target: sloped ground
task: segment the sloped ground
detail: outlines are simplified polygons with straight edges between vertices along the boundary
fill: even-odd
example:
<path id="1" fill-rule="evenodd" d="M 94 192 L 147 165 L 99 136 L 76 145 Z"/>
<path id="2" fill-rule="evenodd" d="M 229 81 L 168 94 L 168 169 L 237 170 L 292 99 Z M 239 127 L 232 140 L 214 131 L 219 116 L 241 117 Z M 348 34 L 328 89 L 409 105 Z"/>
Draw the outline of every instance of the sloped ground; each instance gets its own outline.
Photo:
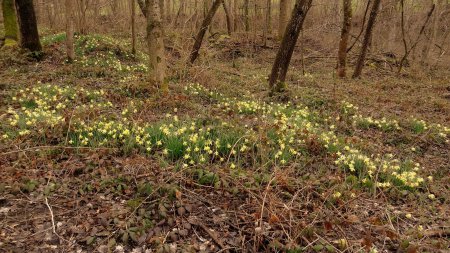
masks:
<path id="1" fill-rule="evenodd" d="M 179 62 L 172 67 L 178 73 L 172 76 L 171 93 L 165 98 L 146 84 L 145 53 L 135 57 L 126 52 L 127 44 L 107 37 L 94 35 L 78 37 L 76 41 L 78 61 L 71 65 L 64 62 L 63 34 L 56 34 L 43 39 L 47 56 L 39 63 L 25 58 L 3 53 L 1 57 L 0 147 L 1 181 L 0 188 L 0 247 L 5 251 L 23 251 L 142 252 L 155 249 L 159 252 L 355 252 L 359 251 L 386 252 L 445 252 L 449 247 L 449 127 L 448 70 L 440 69 L 432 76 L 379 77 L 377 69 L 367 68 L 367 79 L 340 81 L 311 61 L 308 66 L 312 73 L 301 74 L 300 60 L 295 58 L 290 77 L 291 103 L 283 104 L 266 99 L 266 80 L 274 52 L 265 48 L 252 53 L 253 58 L 244 58 L 237 54 L 227 59 L 228 50 L 211 47 L 200 65 L 185 72 Z"/>

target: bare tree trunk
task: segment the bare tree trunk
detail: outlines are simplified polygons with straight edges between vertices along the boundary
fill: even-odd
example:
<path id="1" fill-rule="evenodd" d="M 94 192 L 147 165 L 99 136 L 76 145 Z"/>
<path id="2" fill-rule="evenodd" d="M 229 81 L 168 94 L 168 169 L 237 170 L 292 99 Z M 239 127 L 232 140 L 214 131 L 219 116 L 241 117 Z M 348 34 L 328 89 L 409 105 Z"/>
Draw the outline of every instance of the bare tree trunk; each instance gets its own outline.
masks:
<path id="1" fill-rule="evenodd" d="M 249 0 L 244 0 L 244 14 L 245 30 L 247 32 L 249 32 L 250 28 L 249 19 Z"/>
<path id="2" fill-rule="evenodd" d="M 178 20 L 180 16 L 181 15 L 182 15 L 184 4 L 185 6 L 185 2 L 181 1 L 183 2 L 180 2 L 180 5 L 178 10 L 173 24 L 175 25 L 173 26 L 176 26 L 178 22 Z"/>
<path id="3" fill-rule="evenodd" d="M 135 55 L 136 53 L 136 39 L 135 16 L 135 11 L 136 7 L 135 4 L 135 0 L 130 0 L 131 2 L 131 23 L 132 41 L 132 54 Z"/>
<path id="4" fill-rule="evenodd" d="M 364 65 L 365 59 L 369 45 L 369 44 L 371 40 L 373 28 L 374 27 L 379 8 L 381 0 L 374 0 L 372 7 L 372 8 L 368 22 L 361 50 L 352 78 L 357 78 L 361 75 Z"/>
<path id="5" fill-rule="evenodd" d="M 233 2 L 233 30 L 236 31 L 237 31 L 238 27 L 238 12 L 239 8 L 238 4 L 238 0 L 232 0 Z"/>
<path id="6" fill-rule="evenodd" d="M 279 49 L 276 56 L 269 79 L 270 95 L 273 95 L 274 93 L 281 92 L 285 91 L 286 87 L 285 80 L 287 72 L 292 55 L 306 16 L 312 4 L 312 0 L 296 0 L 295 4 L 290 21 L 289 21 L 285 32 Z"/>
<path id="7" fill-rule="evenodd" d="M 165 8 L 166 12 L 165 17 L 167 21 L 167 23 L 170 23 L 171 17 L 171 10 L 170 5 L 171 7 L 171 0 L 167 0 L 166 7 L 165 5 L 166 10 Z"/>
<path id="8" fill-rule="evenodd" d="M 403 42 L 404 46 L 404 55 L 400 61 L 397 74 L 400 74 L 402 70 L 404 64 L 410 54 L 416 47 L 419 42 L 421 37 L 425 30 L 426 26 L 430 19 L 435 9 L 435 4 L 433 4 L 429 12 L 428 13 L 425 21 L 421 28 L 416 40 L 408 50 L 408 48 L 406 40 L 405 28 L 404 15 L 404 0 L 401 0 L 401 11 L 402 19 L 401 25 Z"/>
<path id="9" fill-rule="evenodd" d="M 196 36 L 195 39 L 194 45 L 190 55 L 190 63 L 192 64 L 197 59 L 199 55 L 199 51 L 205 34 L 207 30 L 210 25 L 213 18 L 223 0 L 215 0 L 213 4 L 209 10 L 208 13 L 203 21 L 199 31 Z"/>
<path id="10" fill-rule="evenodd" d="M 144 16 L 147 17 L 148 11 L 147 9 L 148 5 L 146 4 L 146 0 L 137 0 L 139 6 Z"/>
<path id="11" fill-rule="evenodd" d="M 346 66 L 347 50 L 347 46 L 351 28 L 352 16 L 352 8 L 351 4 L 352 4 L 351 0 L 343 0 L 343 8 L 344 14 L 343 25 L 341 33 L 341 37 L 339 45 L 338 56 L 338 64 L 337 73 L 339 77 L 344 78 L 346 77 Z"/>
<path id="12" fill-rule="evenodd" d="M 270 28 L 271 14 L 271 0 L 266 0 L 266 4 L 265 21 L 263 34 L 264 46 L 268 45 L 267 44 L 267 40 L 269 35 Z"/>
<path id="13" fill-rule="evenodd" d="M 79 3 L 78 7 L 79 11 L 79 30 L 81 34 L 87 34 L 87 25 L 86 14 L 88 6 L 87 5 L 87 0 L 80 0 Z"/>
<path id="14" fill-rule="evenodd" d="M 164 52 L 163 29 L 158 0 L 146 0 L 147 18 L 147 39 L 149 51 L 149 68 L 150 80 L 151 84 L 158 87 L 162 91 L 167 94 L 168 90 L 168 85 L 165 79 L 166 60 L 165 57 Z"/>
<path id="15" fill-rule="evenodd" d="M 371 0 L 368 0 L 366 6 L 363 18 L 363 20 L 360 31 L 356 37 L 354 41 L 351 46 L 347 49 L 347 53 L 349 53 L 359 40 L 360 36 L 363 34 L 366 21 L 367 14 L 370 8 L 370 6 Z"/>
<path id="16" fill-rule="evenodd" d="M 422 52 L 422 55 L 421 64 L 424 65 L 428 63 L 428 59 L 431 48 L 435 46 L 436 41 L 436 37 L 438 29 L 439 21 L 439 13 L 441 4 L 441 0 L 437 0 L 435 10 L 435 15 L 433 16 L 431 28 L 430 35 L 428 42 L 426 42 Z M 430 2 L 433 4 L 434 0 Z"/>
<path id="17" fill-rule="evenodd" d="M 16 13 L 14 7 L 14 0 L 3 0 L 2 3 L 2 10 L 4 23 L 5 35 L 5 46 L 9 46 L 16 45 L 18 40 L 18 27 Z"/>
<path id="18" fill-rule="evenodd" d="M 74 44 L 74 14 L 73 12 L 74 0 L 65 0 L 66 16 L 66 40 L 67 60 L 71 63 L 75 59 Z"/>
<path id="19" fill-rule="evenodd" d="M 226 18 L 227 29 L 228 35 L 231 35 L 233 27 L 232 26 L 231 16 L 229 15 L 231 15 L 228 7 L 225 1 L 226 0 L 223 0 L 222 3 L 224 10 Z"/>
<path id="20" fill-rule="evenodd" d="M 41 51 L 42 49 L 40 42 L 39 37 L 36 18 L 34 10 L 33 1 L 31 0 L 15 0 L 15 4 L 17 13 L 20 33 L 20 47 L 28 49 L 33 52 Z"/>
<path id="21" fill-rule="evenodd" d="M 159 0 L 159 4 L 161 19 L 164 23 L 165 20 L 165 11 L 164 13 L 165 5 L 164 0 Z"/>
<path id="22" fill-rule="evenodd" d="M 289 0 L 280 0 L 279 5 L 279 10 L 278 37 L 279 40 L 282 40 L 282 36 L 284 35 L 288 21 L 289 21 L 288 13 L 289 7 Z"/>

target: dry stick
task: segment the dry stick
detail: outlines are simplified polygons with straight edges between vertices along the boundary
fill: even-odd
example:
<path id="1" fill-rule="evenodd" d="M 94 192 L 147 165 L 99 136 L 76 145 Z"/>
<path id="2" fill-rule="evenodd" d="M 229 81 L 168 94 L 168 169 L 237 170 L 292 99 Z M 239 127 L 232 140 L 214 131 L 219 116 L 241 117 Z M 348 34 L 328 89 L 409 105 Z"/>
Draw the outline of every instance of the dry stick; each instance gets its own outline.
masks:
<path id="1" fill-rule="evenodd" d="M 59 239 L 68 243 L 71 244 L 71 242 L 60 236 L 56 231 L 56 227 L 55 223 L 54 214 L 52 209 L 50 205 L 49 204 L 48 199 L 49 198 L 45 197 L 45 203 L 50 213 L 52 226 L 52 231 Z"/>
<path id="2" fill-rule="evenodd" d="M 263 219 L 264 210 L 268 192 L 271 184 L 275 178 L 275 172 L 276 172 L 275 170 L 272 174 L 272 178 L 271 179 L 268 183 L 265 190 L 263 200 L 262 202 L 260 215 L 259 226 L 261 228 L 260 232 L 261 230 L 260 234 L 263 234 L 264 232 Z M 255 230 L 254 239 L 254 249 L 255 253 L 257 251 L 256 246 L 258 237 L 259 237 L 257 232 Z"/>
<path id="3" fill-rule="evenodd" d="M 427 17 L 424 23 L 421 28 L 416 40 L 413 44 L 409 50 L 408 51 L 405 33 L 404 14 L 404 0 L 401 0 L 401 20 L 402 38 L 404 46 L 405 53 L 400 62 L 397 74 L 399 75 L 403 69 L 403 65 L 409 55 L 412 51 L 417 45 L 421 37 L 425 30 L 426 26 L 430 19 L 433 13 L 435 8 L 435 4 L 433 4 L 430 10 L 427 15 Z"/>
<path id="4" fill-rule="evenodd" d="M 51 206 L 49 204 L 48 199 L 49 198 L 45 197 L 45 203 L 49 210 L 51 216 L 52 230 L 54 234 L 58 236 L 57 231 L 56 233 L 56 228 L 55 223 L 54 216 Z"/>
<path id="5" fill-rule="evenodd" d="M 190 223 L 197 226 L 201 228 L 213 239 L 216 244 L 220 246 L 221 249 L 226 249 L 226 248 L 221 240 L 217 237 L 216 233 L 208 228 L 202 223 L 196 220 L 189 220 L 189 224 Z"/>

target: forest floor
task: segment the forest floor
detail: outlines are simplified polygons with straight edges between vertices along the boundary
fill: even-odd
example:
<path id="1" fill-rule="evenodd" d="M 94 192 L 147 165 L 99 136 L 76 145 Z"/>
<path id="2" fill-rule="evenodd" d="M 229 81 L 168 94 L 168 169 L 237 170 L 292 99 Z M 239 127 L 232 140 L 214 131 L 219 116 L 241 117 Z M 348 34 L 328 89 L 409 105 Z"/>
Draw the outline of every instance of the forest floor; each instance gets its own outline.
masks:
<path id="1" fill-rule="evenodd" d="M 450 69 L 436 69 L 425 75 L 409 68 L 400 77 L 384 69 L 385 63 L 369 63 L 361 80 L 339 80 L 332 74 L 334 66 L 306 57 L 304 74 L 301 59 L 296 53 L 288 76 L 289 102 L 276 102 L 267 98 L 267 78 L 276 49 L 247 46 L 243 43 L 222 38 L 204 49 L 199 63 L 189 68 L 180 62 L 186 57 L 174 46 L 170 46 L 170 93 L 164 96 L 146 83 L 146 54 L 132 56 L 123 41 L 100 35 L 78 36 L 76 40 L 77 62 L 68 65 L 64 59 L 64 34 L 43 37 L 44 57 L 38 62 L 9 49 L 0 54 L 0 252 L 216 252 L 449 252 L 450 241 Z"/>

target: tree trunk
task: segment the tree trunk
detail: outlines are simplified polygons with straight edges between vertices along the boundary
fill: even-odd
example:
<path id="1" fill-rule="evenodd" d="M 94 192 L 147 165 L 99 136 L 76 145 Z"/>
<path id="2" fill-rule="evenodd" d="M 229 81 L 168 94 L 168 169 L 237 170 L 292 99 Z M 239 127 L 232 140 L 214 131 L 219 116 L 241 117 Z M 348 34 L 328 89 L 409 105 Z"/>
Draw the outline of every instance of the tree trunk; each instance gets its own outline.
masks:
<path id="1" fill-rule="evenodd" d="M 270 29 L 271 13 L 271 0 L 266 0 L 266 4 L 265 21 L 263 34 L 264 46 L 268 45 L 267 44 L 267 41 Z"/>
<path id="2" fill-rule="evenodd" d="M 282 36 L 284 35 L 288 21 L 289 21 L 288 17 L 289 1 L 287 0 L 280 0 L 279 5 L 279 20 L 278 35 L 278 39 L 281 40 L 282 40 Z"/>
<path id="3" fill-rule="evenodd" d="M 131 50 L 133 55 L 137 54 L 136 53 L 136 39 L 135 16 L 136 16 L 135 13 L 136 6 L 135 5 L 135 0 L 130 0 L 131 2 L 131 23 L 132 41 L 132 50 Z"/>
<path id="4" fill-rule="evenodd" d="M 358 78 L 361 74 L 364 66 L 365 59 L 369 45 L 369 44 L 371 40 L 373 28 L 374 27 L 379 8 L 381 0 L 374 0 L 371 11 L 363 41 L 361 51 L 352 77 L 354 78 Z"/>
<path id="5" fill-rule="evenodd" d="M 441 0 L 437 0 L 436 3 L 435 12 L 434 10 L 435 15 L 433 16 L 432 23 L 430 30 L 430 35 L 429 39 L 425 44 L 422 53 L 421 65 L 425 65 L 428 63 L 428 59 L 431 48 L 435 45 L 436 41 L 436 37 L 439 25 L 439 13 L 441 4 Z M 431 1 L 432 5 L 434 1 Z"/>
<path id="6" fill-rule="evenodd" d="M 15 2 L 18 19 L 19 28 L 20 32 L 20 47 L 28 49 L 33 52 L 41 51 L 42 49 L 40 42 L 39 37 L 36 18 L 34 10 L 33 1 L 31 0 L 16 0 Z"/>
<path id="7" fill-rule="evenodd" d="M 163 30 L 158 0 L 146 0 L 147 18 L 147 39 L 149 51 L 149 68 L 150 80 L 151 84 L 156 86 L 162 91 L 167 94 L 168 90 L 168 85 L 165 79 L 166 60 L 164 53 Z"/>
<path id="8" fill-rule="evenodd" d="M 163 22 L 164 24 L 165 19 L 165 15 L 164 8 L 165 10 L 165 5 L 164 1 L 166 0 L 159 0 L 159 4 L 160 12 L 161 19 Z"/>
<path id="9" fill-rule="evenodd" d="M 148 12 L 147 8 L 148 4 L 147 6 L 146 0 L 137 0 L 139 6 L 144 16 L 147 17 Z"/>
<path id="10" fill-rule="evenodd" d="M 165 9 L 166 12 L 165 17 L 167 21 L 167 23 L 170 23 L 171 17 L 171 1 L 169 0 L 167 0 L 166 4 Z"/>
<path id="11" fill-rule="evenodd" d="M 199 51 L 205 34 L 207 30 L 210 25 L 213 18 L 223 0 L 215 0 L 213 4 L 209 10 L 204 20 L 203 21 L 199 31 L 196 36 L 195 39 L 194 45 L 190 55 L 190 63 L 192 64 L 197 59 L 199 55 Z"/>
<path id="12" fill-rule="evenodd" d="M 245 26 L 245 30 L 247 33 L 250 29 L 249 20 L 249 0 L 244 0 L 244 18 Z"/>
<path id="13" fill-rule="evenodd" d="M 79 3 L 79 32 L 82 34 L 87 34 L 87 22 L 86 18 L 87 6 L 87 0 L 80 0 Z"/>
<path id="14" fill-rule="evenodd" d="M 233 27 L 232 29 L 232 26 L 231 15 L 228 7 L 225 1 L 226 0 L 222 0 L 222 3 L 224 10 L 226 18 L 227 29 L 228 35 L 231 35 Z"/>
<path id="15" fill-rule="evenodd" d="M 67 58 L 68 62 L 73 62 L 74 58 L 75 58 L 74 47 L 74 18 L 73 9 L 74 3 L 73 5 L 74 0 L 65 0 L 66 16 L 66 42 Z"/>
<path id="16" fill-rule="evenodd" d="M 5 46 L 7 46 L 16 45 L 18 40 L 18 28 L 16 14 L 14 7 L 14 0 L 3 0 L 2 3 L 3 18 L 4 22 L 5 36 Z"/>
<path id="17" fill-rule="evenodd" d="M 346 77 L 346 66 L 347 50 L 347 46 L 351 28 L 352 16 L 352 5 L 351 7 L 352 1 L 350 0 L 343 0 L 343 10 L 344 14 L 343 25 L 341 33 L 341 37 L 339 45 L 338 56 L 338 65 L 337 72 L 339 77 L 344 78 Z"/>
<path id="18" fill-rule="evenodd" d="M 276 56 L 269 79 L 270 95 L 278 92 L 282 92 L 286 89 L 285 80 L 290 61 L 298 38 L 301 30 L 302 30 L 303 23 L 312 3 L 312 0 L 296 0 L 296 2 L 292 14 L 292 16 L 287 26 L 279 49 Z"/>
<path id="19" fill-rule="evenodd" d="M 233 2 L 233 31 L 237 31 L 238 27 L 238 19 L 239 13 L 238 15 L 239 11 L 238 13 L 239 8 L 238 4 L 238 0 L 232 0 Z"/>

